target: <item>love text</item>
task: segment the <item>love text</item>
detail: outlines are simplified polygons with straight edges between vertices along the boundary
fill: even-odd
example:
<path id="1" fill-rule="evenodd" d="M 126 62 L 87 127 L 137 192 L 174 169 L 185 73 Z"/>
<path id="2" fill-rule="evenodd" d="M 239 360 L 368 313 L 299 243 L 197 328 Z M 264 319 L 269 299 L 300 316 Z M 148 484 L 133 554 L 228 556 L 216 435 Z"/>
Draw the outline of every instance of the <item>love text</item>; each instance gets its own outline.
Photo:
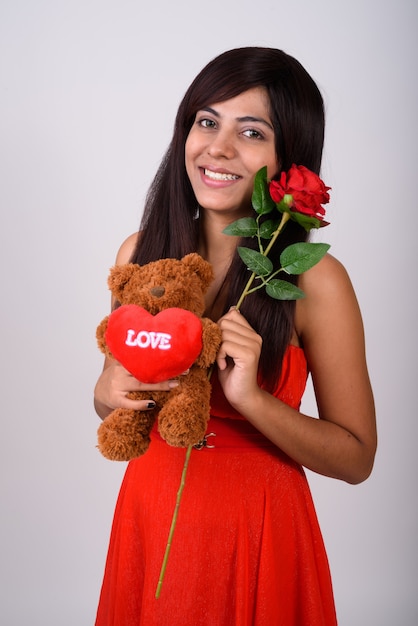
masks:
<path id="1" fill-rule="evenodd" d="M 125 344 L 129 346 L 137 346 L 141 348 L 148 348 L 166 350 L 171 349 L 171 335 L 167 333 L 142 330 L 138 332 L 132 329 L 128 329 Z"/>

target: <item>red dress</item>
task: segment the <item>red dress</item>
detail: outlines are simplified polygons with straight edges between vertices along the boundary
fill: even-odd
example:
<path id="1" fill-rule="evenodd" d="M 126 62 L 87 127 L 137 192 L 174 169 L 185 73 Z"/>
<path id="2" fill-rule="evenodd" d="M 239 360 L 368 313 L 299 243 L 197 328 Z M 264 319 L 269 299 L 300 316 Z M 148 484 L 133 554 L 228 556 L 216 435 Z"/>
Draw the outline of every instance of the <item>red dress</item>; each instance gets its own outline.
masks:
<path id="1" fill-rule="evenodd" d="M 117 502 L 96 622 L 96 626 L 329 626 L 336 624 L 331 581 L 325 549 L 304 471 L 235 412 L 226 402 L 216 378 L 213 376 L 212 415 L 207 432 L 216 435 L 207 439 L 208 447 L 192 451 L 175 532 L 160 597 L 156 599 L 155 594 L 185 458 L 185 449 L 169 447 L 154 430 L 150 447 L 144 456 L 129 463 Z M 293 407 L 299 408 L 307 377 L 306 361 L 302 349 L 291 346 L 285 356 L 281 378 L 274 395 Z"/>

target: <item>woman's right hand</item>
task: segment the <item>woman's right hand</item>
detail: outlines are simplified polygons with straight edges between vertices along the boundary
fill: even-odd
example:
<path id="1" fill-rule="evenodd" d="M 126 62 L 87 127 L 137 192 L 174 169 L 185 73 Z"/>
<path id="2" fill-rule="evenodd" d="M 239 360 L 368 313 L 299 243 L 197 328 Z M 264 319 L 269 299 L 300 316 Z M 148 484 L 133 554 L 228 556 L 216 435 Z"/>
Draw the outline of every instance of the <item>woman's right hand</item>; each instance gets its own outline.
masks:
<path id="1" fill-rule="evenodd" d="M 94 392 L 94 404 L 97 414 L 103 419 L 116 408 L 121 408 L 137 410 L 150 410 L 154 408 L 155 404 L 152 400 L 152 398 L 140 400 L 133 400 L 128 397 L 129 392 L 142 391 L 168 391 L 178 385 L 178 381 L 174 380 L 170 380 L 155 384 L 142 383 L 130 374 L 121 364 L 114 360 L 106 359 L 104 368 L 96 384 Z"/>

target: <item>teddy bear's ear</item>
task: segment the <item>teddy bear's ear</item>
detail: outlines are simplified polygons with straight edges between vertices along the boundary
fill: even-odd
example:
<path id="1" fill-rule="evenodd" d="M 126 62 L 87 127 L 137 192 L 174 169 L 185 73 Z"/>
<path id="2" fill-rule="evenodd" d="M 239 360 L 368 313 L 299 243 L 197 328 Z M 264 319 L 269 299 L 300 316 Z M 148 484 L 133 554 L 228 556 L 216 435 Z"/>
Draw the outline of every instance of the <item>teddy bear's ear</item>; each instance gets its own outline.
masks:
<path id="1" fill-rule="evenodd" d="M 122 265 L 118 265 L 111 268 L 110 273 L 108 279 L 108 284 L 109 288 L 114 296 L 119 299 L 123 292 L 124 287 L 128 283 L 131 278 L 138 270 L 139 265 L 131 263 Z"/>
<path id="2" fill-rule="evenodd" d="M 205 290 L 207 288 L 214 278 L 213 270 L 211 264 L 198 254 L 196 253 L 190 253 L 182 258 L 182 263 L 188 267 L 192 271 L 196 273 L 199 277 Z"/>

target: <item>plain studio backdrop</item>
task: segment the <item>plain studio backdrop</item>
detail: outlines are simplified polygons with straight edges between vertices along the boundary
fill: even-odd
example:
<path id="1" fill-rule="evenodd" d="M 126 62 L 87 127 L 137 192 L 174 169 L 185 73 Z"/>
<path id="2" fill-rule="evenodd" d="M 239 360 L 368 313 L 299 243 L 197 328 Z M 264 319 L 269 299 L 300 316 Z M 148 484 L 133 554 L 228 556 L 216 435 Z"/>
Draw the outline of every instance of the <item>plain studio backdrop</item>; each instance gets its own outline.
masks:
<path id="1" fill-rule="evenodd" d="M 95 342 L 95 327 L 110 309 L 106 278 L 122 239 L 138 228 L 145 193 L 170 139 L 176 109 L 191 80 L 210 59 L 229 48 L 250 45 L 278 46 L 299 59 L 317 82 L 325 98 L 328 122 L 322 176 L 333 192 L 327 214 L 331 225 L 314 237 L 332 244 L 332 252 L 347 266 L 359 298 L 366 330 L 368 359 L 377 405 L 379 444 L 374 473 L 366 483 L 354 486 L 308 473 L 331 564 L 340 626 L 414 626 L 418 621 L 416 446 L 418 434 L 415 394 L 417 341 L 416 216 L 417 6 L 414 0 L 301 0 L 293 3 L 269 0 L 214 0 L 210 3 L 128 0 L 2 0 L 0 6 L 0 167 L 2 307 L 1 342 L 1 541 L 0 622 L 6 626 L 89 626 L 93 625 L 115 501 L 125 465 L 106 461 L 95 448 L 98 419 L 92 407 L 93 388 L 103 362 Z M 302 409 L 315 415 L 312 392 L 308 390 Z"/>

